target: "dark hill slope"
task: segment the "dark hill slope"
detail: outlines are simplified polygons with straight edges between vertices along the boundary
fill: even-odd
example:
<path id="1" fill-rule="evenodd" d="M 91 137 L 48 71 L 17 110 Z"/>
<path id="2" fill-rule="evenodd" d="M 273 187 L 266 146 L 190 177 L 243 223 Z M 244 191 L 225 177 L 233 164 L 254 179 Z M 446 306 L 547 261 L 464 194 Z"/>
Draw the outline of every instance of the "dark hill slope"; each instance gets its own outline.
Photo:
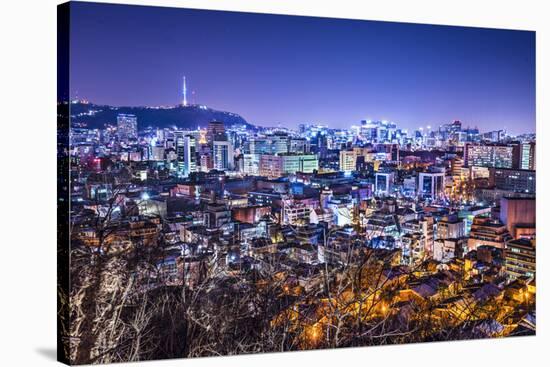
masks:
<path id="1" fill-rule="evenodd" d="M 138 124 L 138 129 L 143 129 L 150 126 L 162 128 L 175 126 L 185 129 L 194 129 L 198 127 L 206 127 L 209 121 L 223 121 L 227 126 L 238 125 L 246 125 L 248 129 L 254 127 L 249 124 L 239 115 L 234 113 L 215 110 L 202 106 L 195 105 L 186 107 L 178 106 L 167 108 L 135 107 L 117 107 L 78 103 L 72 103 L 70 108 L 73 123 L 91 128 L 101 128 L 108 124 L 116 124 L 118 114 L 132 114 L 137 116 Z"/>

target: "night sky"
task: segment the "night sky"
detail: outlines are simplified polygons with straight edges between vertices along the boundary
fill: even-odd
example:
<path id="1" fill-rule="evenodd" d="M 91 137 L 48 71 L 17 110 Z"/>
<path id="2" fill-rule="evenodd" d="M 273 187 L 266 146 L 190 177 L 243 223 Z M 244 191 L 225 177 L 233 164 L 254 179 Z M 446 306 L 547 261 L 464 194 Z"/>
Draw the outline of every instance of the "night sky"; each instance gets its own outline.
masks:
<path id="1" fill-rule="evenodd" d="M 535 132 L 535 33 L 531 32 L 303 17 L 283 16 L 152 7 L 73 3 L 71 26 L 71 97 L 85 98 L 94 103 L 124 106 L 151 105 L 174 105 L 182 101 L 181 79 L 186 74 L 189 101 L 240 114 L 252 124 L 295 127 L 300 123 L 320 123 L 346 128 L 362 119 L 384 119 L 395 121 L 400 127 L 411 129 L 429 125 L 436 126 L 458 119 L 466 126 L 477 126 L 483 131 L 505 128 L 512 133 Z"/>

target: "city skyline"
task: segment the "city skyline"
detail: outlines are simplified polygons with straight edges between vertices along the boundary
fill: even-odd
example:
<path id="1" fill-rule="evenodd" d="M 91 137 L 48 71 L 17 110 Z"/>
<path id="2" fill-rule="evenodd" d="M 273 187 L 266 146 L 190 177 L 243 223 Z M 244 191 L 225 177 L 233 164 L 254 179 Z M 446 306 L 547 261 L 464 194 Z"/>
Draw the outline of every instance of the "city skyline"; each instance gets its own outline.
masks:
<path id="1" fill-rule="evenodd" d="M 536 336 L 537 266 L 537 137 L 535 133 L 534 32 L 133 6 L 69 2 L 58 7 L 57 199 L 58 263 L 58 359 L 69 364 L 93 364 L 493 338 Z"/>
<path id="2" fill-rule="evenodd" d="M 176 105 L 182 102 L 182 76 L 187 76 L 188 102 L 237 113 L 254 125 L 295 127 L 302 123 L 320 123 L 335 128 L 346 128 L 363 119 L 390 120 L 409 130 L 428 125 L 434 127 L 457 119 L 486 131 L 504 129 L 514 134 L 535 132 L 535 32 L 320 18 L 146 7 L 131 7 L 102 4 L 86 4 L 85 11 L 75 2 L 72 16 L 78 20 L 72 28 L 71 49 L 71 98 L 83 97 L 95 103 L 121 106 L 154 105 Z"/>

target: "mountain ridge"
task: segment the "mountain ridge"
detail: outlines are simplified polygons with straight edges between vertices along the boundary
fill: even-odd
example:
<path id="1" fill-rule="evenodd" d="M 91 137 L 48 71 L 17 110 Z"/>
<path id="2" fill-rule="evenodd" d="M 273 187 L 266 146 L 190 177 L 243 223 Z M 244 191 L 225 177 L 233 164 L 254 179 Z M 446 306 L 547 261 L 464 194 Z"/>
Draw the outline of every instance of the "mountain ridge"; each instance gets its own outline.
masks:
<path id="1" fill-rule="evenodd" d="M 162 107 L 130 106 L 119 106 L 101 105 L 90 103 L 74 102 L 70 104 L 71 123 L 80 127 L 95 128 L 102 128 L 109 124 L 116 125 L 118 114 L 132 114 L 136 116 L 139 130 L 149 127 L 154 127 L 163 128 L 176 126 L 177 128 L 190 129 L 203 128 L 207 126 L 210 121 L 222 121 L 226 126 L 239 125 L 243 125 L 254 130 L 255 126 L 247 122 L 243 117 L 238 114 L 231 112 L 216 110 L 203 105 L 198 105 Z"/>

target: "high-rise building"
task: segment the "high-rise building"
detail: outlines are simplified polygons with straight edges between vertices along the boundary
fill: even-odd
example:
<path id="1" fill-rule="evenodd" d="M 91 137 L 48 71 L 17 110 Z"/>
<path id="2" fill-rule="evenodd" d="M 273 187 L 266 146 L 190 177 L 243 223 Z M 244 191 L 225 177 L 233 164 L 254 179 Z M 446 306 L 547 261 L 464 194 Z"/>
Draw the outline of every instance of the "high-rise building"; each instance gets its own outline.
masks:
<path id="1" fill-rule="evenodd" d="M 269 178 L 275 178 L 279 177 L 283 175 L 283 164 L 281 156 L 268 154 L 260 155 L 259 164 L 259 173 L 261 176 L 265 176 Z"/>
<path id="2" fill-rule="evenodd" d="M 536 170 L 536 146 L 535 142 L 531 142 L 527 143 L 522 143 L 520 147 L 521 152 L 520 163 L 520 168 L 524 170 Z"/>
<path id="3" fill-rule="evenodd" d="M 288 154 L 280 154 L 283 160 L 282 168 L 284 174 L 293 174 L 297 172 L 308 173 L 312 173 L 317 170 L 318 170 L 319 166 L 318 157 L 314 154 L 294 154 L 290 153 Z"/>
<path id="4" fill-rule="evenodd" d="M 164 146 L 161 146 L 155 145 L 151 147 L 151 153 L 150 160 L 157 161 L 163 161 L 164 159 L 165 154 L 165 150 Z"/>
<path id="5" fill-rule="evenodd" d="M 395 140 L 398 134 L 398 130 L 396 124 L 392 122 L 386 121 L 380 121 L 362 120 L 359 129 L 360 136 L 361 140 L 366 142 L 377 143 L 389 143 Z"/>
<path id="6" fill-rule="evenodd" d="M 289 152 L 294 153 L 308 153 L 309 151 L 308 143 L 306 139 L 304 138 L 300 138 L 292 137 L 294 138 L 290 138 L 289 148 Z"/>
<path id="7" fill-rule="evenodd" d="M 250 175 L 258 175 L 260 170 L 259 169 L 260 157 L 262 156 L 259 154 L 244 154 L 243 157 L 243 170 L 245 174 Z"/>
<path id="8" fill-rule="evenodd" d="M 319 158 L 323 159 L 326 158 L 328 149 L 328 140 L 326 134 L 319 132 L 317 135 L 317 145 L 316 150 L 318 154 Z"/>
<path id="9" fill-rule="evenodd" d="M 421 196 L 432 199 L 437 199 L 441 197 L 444 193 L 444 180 L 445 172 L 423 172 L 419 174 L 419 178 L 418 191 Z"/>
<path id="10" fill-rule="evenodd" d="M 376 141 L 377 137 L 378 130 L 377 128 L 377 124 L 369 120 L 363 120 L 362 119 L 361 124 L 360 132 L 363 139 L 368 142 L 372 142 Z"/>
<path id="11" fill-rule="evenodd" d="M 208 142 L 211 143 L 216 140 L 223 141 L 223 140 L 227 140 L 227 137 L 225 133 L 225 127 L 223 122 L 217 121 L 211 121 L 208 125 L 207 130 L 207 134 L 206 134 Z"/>
<path id="12" fill-rule="evenodd" d="M 197 165 L 196 142 L 196 138 L 191 135 L 186 135 L 184 138 L 184 175 L 187 176 L 191 173 L 197 172 Z"/>
<path id="13" fill-rule="evenodd" d="M 375 192 L 378 194 L 388 194 L 392 191 L 393 187 L 394 179 L 394 173 L 392 172 L 377 172 L 375 176 Z"/>
<path id="14" fill-rule="evenodd" d="M 356 170 L 356 162 L 357 156 L 355 150 L 341 150 L 340 153 L 339 159 L 339 163 L 340 171 L 347 172 L 351 172 Z"/>
<path id="15" fill-rule="evenodd" d="M 495 144 L 488 145 L 472 144 L 467 144 L 465 150 L 465 165 L 469 167 L 472 166 L 491 167 L 496 168 L 518 168 L 520 160 L 520 146 L 517 142 L 510 144 L 503 145 Z"/>
<path id="16" fill-rule="evenodd" d="M 174 131 L 174 142 L 177 159 L 176 158 L 177 164 L 177 171 L 179 175 L 185 175 L 185 131 Z"/>
<path id="17" fill-rule="evenodd" d="M 507 242 L 505 250 L 505 270 L 508 276 L 513 279 L 524 276 L 534 277 L 536 272 L 536 240 L 520 239 L 516 239 Z"/>
<path id="18" fill-rule="evenodd" d="M 536 171 L 532 170 L 504 169 L 495 169 L 489 169 L 489 181 L 490 185 L 497 189 L 521 193 L 534 194 L 536 189 Z"/>
<path id="19" fill-rule="evenodd" d="M 494 167 L 494 151 L 493 147 L 486 145 L 477 145 L 467 144 L 465 154 L 465 164 L 468 166 Z"/>
<path id="20" fill-rule="evenodd" d="M 483 139 L 486 140 L 493 142 L 500 142 L 505 136 L 506 132 L 503 130 L 497 130 L 493 131 L 487 132 L 483 134 Z"/>
<path id="21" fill-rule="evenodd" d="M 456 120 L 451 124 L 450 128 L 450 132 L 453 133 L 457 133 L 461 131 L 462 129 L 462 125 L 461 121 L 457 120 Z"/>
<path id="22" fill-rule="evenodd" d="M 499 146 L 501 145 L 494 146 L 494 168 L 519 168 L 520 149 L 519 144 L 511 144 L 506 146 Z"/>
<path id="23" fill-rule="evenodd" d="M 201 143 L 199 139 L 199 144 L 197 145 L 198 155 L 198 160 L 197 162 L 200 168 L 199 169 L 200 172 L 209 172 L 213 167 L 213 161 L 212 152 L 213 150 L 212 145 Z M 202 139 L 203 135 L 199 138 Z"/>
<path id="24" fill-rule="evenodd" d="M 213 169 L 224 171 L 233 169 L 233 147 L 229 141 L 213 140 Z"/>
<path id="25" fill-rule="evenodd" d="M 289 151 L 289 142 L 290 142 L 288 134 L 284 133 L 276 133 L 270 136 L 269 137 L 269 141 L 271 149 L 271 154 L 288 153 Z"/>
<path id="26" fill-rule="evenodd" d="M 451 164 L 451 174 L 453 177 L 458 179 L 462 177 L 464 172 L 464 160 L 458 157 L 456 157 L 452 159 Z"/>
<path id="27" fill-rule="evenodd" d="M 133 140 L 137 140 L 138 135 L 137 122 L 137 118 L 135 115 L 127 114 L 118 114 L 117 119 L 117 133 L 119 141 L 127 143 Z"/>
<path id="28" fill-rule="evenodd" d="M 271 149 L 268 141 L 265 137 L 261 137 L 255 136 L 249 139 L 248 145 L 250 154 L 267 154 L 271 152 Z"/>
<path id="29" fill-rule="evenodd" d="M 399 162 L 400 158 L 399 153 L 399 148 L 400 150 L 399 144 L 396 144 L 386 143 L 384 144 L 377 144 L 375 147 L 375 151 L 379 154 L 383 154 L 387 157 L 386 158 L 388 161 Z"/>
<path id="30" fill-rule="evenodd" d="M 259 165 L 259 174 L 262 176 L 266 176 L 271 178 L 275 178 L 290 174 L 294 174 L 298 172 L 308 173 L 312 173 L 320 168 L 317 156 L 314 154 L 294 154 L 288 153 L 286 154 L 270 155 L 268 154 L 260 156 Z"/>

